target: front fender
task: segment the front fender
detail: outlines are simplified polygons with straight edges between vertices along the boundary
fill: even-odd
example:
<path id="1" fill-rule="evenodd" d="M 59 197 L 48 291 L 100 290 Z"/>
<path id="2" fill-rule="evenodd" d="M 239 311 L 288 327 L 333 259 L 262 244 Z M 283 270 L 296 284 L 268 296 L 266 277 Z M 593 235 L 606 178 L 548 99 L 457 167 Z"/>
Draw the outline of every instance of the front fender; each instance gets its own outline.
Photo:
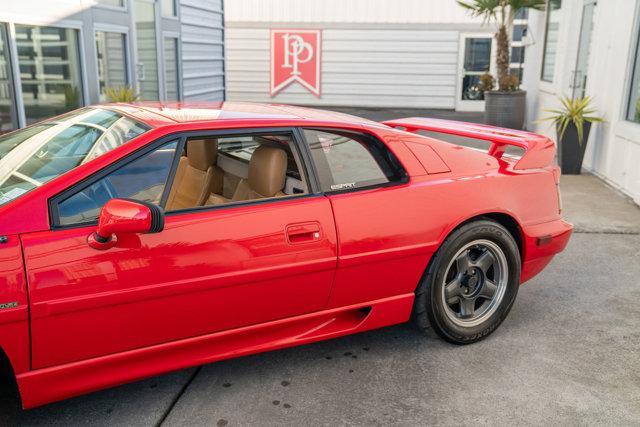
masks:
<path id="1" fill-rule="evenodd" d="M 16 234 L 7 236 L 0 236 L 0 346 L 4 351 L 12 366 L 13 370 L 16 375 L 29 370 L 30 351 L 29 340 L 29 314 L 27 290 L 20 239 Z"/>

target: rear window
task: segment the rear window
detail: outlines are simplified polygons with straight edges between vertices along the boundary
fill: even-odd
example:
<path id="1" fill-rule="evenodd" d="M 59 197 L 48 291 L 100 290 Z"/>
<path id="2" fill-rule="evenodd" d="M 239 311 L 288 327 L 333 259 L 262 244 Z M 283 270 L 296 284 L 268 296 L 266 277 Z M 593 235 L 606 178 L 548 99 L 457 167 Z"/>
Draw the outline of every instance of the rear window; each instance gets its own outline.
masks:
<path id="1" fill-rule="evenodd" d="M 317 129 L 305 129 L 304 134 L 314 162 L 322 191 L 326 192 L 362 188 L 404 181 L 408 176 L 395 157 L 384 144 L 369 136 L 337 131 L 328 131 Z"/>
<path id="2" fill-rule="evenodd" d="M 4 135 L 0 137 L 0 205 L 7 203 L 59 176 L 118 147 L 149 130 L 149 126 L 111 110 L 100 108 L 87 108 Z"/>

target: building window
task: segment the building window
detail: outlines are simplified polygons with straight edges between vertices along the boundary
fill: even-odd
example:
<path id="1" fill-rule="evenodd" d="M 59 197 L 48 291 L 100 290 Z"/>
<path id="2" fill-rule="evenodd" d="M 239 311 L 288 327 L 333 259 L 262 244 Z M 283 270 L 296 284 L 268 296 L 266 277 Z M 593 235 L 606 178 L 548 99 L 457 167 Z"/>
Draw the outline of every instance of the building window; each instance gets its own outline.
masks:
<path id="1" fill-rule="evenodd" d="M 517 42 L 518 42 L 522 41 L 524 36 L 526 36 L 527 26 L 526 24 L 514 24 L 513 28 L 512 41 Z"/>
<path id="2" fill-rule="evenodd" d="M 639 29 L 635 50 L 635 59 L 632 72 L 630 100 L 627 116 L 628 120 L 640 123 L 640 31 Z"/>
<path id="3" fill-rule="evenodd" d="M 96 0 L 97 4 L 115 7 L 124 7 L 124 0 Z"/>
<path id="4" fill-rule="evenodd" d="M 23 25 L 15 25 L 18 60 L 26 124 L 28 124 L 78 108 L 83 104 L 80 59 L 77 30 L 53 27 L 46 27 Z"/>
<path id="5" fill-rule="evenodd" d="M 520 8 L 514 17 L 515 20 L 527 20 L 528 18 L 529 13 L 529 9 L 524 7 L 522 8 Z"/>
<path id="6" fill-rule="evenodd" d="M 134 4 L 134 13 L 136 32 L 136 41 L 138 57 L 137 70 L 141 100 L 158 100 L 160 92 L 159 89 L 159 82 L 156 37 L 156 27 L 155 8 L 154 4 L 144 0 L 136 0 Z"/>
<path id="7" fill-rule="evenodd" d="M 120 87 L 128 85 L 127 72 L 126 45 L 126 39 L 125 34 L 112 32 L 96 31 L 96 45 L 99 87 L 100 101 L 103 102 L 107 101 L 105 94 L 105 88 L 112 87 Z"/>
<path id="8" fill-rule="evenodd" d="M 178 46 L 179 38 L 171 37 L 164 37 L 164 50 L 165 72 L 165 77 L 166 99 L 169 100 L 180 100 L 179 85 L 180 74 L 179 69 Z"/>
<path id="9" fill-rule="evenodd" d="M 161 8 L 162 16 L 167 17 L 176 17 L 177 15 L 177 4 L 176 0 L 161 0 Z"/>
<path id="10" fill-rule="evenodd" d="M 542 81 L 553 82 L 556 57 L 559 34 L 560 18 L 561 0 L 549 0 L 547 8 L 547 15 L 545 31 L 545 38 L 542 69 L 541 77 Z"/>
<path id="11" fill-rule="evenodd" d="M 4 24 L 0 24 L 0 134 L 18 128 L 17 116 L 12 79 L 10 58 L 9 54 L 6 27 Z"/>

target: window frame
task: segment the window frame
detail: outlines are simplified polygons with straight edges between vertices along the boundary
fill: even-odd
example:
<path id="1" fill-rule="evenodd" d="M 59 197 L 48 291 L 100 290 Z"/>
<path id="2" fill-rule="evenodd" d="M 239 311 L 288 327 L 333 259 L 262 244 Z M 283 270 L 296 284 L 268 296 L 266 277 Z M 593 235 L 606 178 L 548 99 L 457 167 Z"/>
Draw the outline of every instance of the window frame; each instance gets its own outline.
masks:
<path id="1" fill-rule="evenodd" d="M 556 67 L 557 63 L 554 64 L 554 69 L 550 80 L 547 80 L 544 75 L 545 62 L 545 58 L 547 50 L 548 35 L 549 33 L 548 29 L 550 21 L 551 7 L 551 0 L 547 0 L 545 11 L 544 10 L 545 16 L 544 39 L 542 47 L 541 65 L 540 72 L 540 81 L 551 84 L 553 84 L 556 77 Z M 562 3 L 559 8 L 554 10 L 561 13 L 562 9 Z M 560 39 L 560 31 L 558 34 L 558 40 L 555 42 L 558 43 Z M 557 59 L 557 50 L 555 59 Z"/>
<path id="2" fill-rule="evenodd" d="M 92 7 L 111 11 L 124 12 L 128 12 L 128 4 L 129 0 L 122 0 L 122 5 L 118 6 L 116 5 L 112 5 L 104 3 L 97 1 L 92 5 Z"/>
<path id="3" fill-rule="evenodd" d="M 176 153 L 180 153 L 184 148 L 185 138 L 175 134 L 171 134 L 160 138 L 142 147 L 127 155 L 116 160 L 104 168 L 88 176 L 83 178 L 61 192 L 49 198 L 48 202 L 48 206 L 50 225 L 51 230 L 57 230 L 86 227 L 87 226 L 97 225 L 98 221 L 90 221 L 65 225 L 61 224 L 59 213 L 59 204 L 74 195 L 84 190 L 98 181 L 104 178 L 111 173 L 125 166 L 154 151 L 164 145 L 176 140 L 179 140 L 176 149 Z M 161 204 L 165 204 L 168 197 L 167 184 L 173 181 L 177 167 L 179 156 L 174 153 L 171 167 L 161 199 Z"/>
<path id="4" fill-rule="evenodd" d="M 319 194 L 326 195 L 331 195 L 371 190 L 379 188 L 385 188 L 409 184 L 410 177 L 401 161 L 385 142 L 372 133 L 333 127 L 326 127 L 310 126 L 308 127 L 298 127 L 301 139 L 308 158 L 309 165 L 315 177 L 317 188 Z M 379 145 L 385 149 L 391 156 L 389 166 L 400 172 L 401 179 L 394 181 L 389 181 L 384 183 L 374 184 L 359 187 L 325 191 L 320 188 L 318 173 L 315 163 L 312 156 L 310 146 L 304 134 L 305 129 L 330 133 L 353 135 L 355 140 L 359 137 Z M 378 162 L 374 155 L 372 157 L 377 164 Z"/>
<path id="5" fill-rule="evenodd" d="M 270 203 L 277 203 L 294 199 L 323 196 L 319 189 L 315 174 L 309 168 L 313 161 L 306 150 L 306 141 L 302 142 L 299 129 L 295 127 L 266 127 L 259 128 L 222 129 L 210 130 L 191 130 L 172 133 L 161 137 L 127 155 L 116 160 L 104 168 L 80 180 L 59 193 L 49 198 L 48 205 L 50 227 L 52 231 L 86 227 L 98 225 L 96 221 L 62 225 L 60 221 L 58 205 L 63 201 L 88 187 L 113 172 L 151 152 L 165 144 L 179 139 L 173 161 L 161 199 L 161 206 L 163 210 L 169 195 L 178 166 L 180 157 L 183 151 L 188 138 L 197 137 L 215 137 L 274 134 L 291 136 L 292 151 L 296 151 L 301 163 L 301 172 L 304 176 L 309 191 L 305 194 L 294 194 L 284 197 L 250 200 L 218 205 L 207 205 L 165 212 L 167 217 L 197 212 L 210 211 Z"/>
<path id="6" fill-rule="evenodd" d="M 134 86 L 133 66 L 132 66 L 130 46 L 130 32 L 129 27 L 125 26 L 97 23 L 93 27 L 93 46 L 96 46 L 97 40 L 97 32 L 122 34 L 124 41 L 125 78 L 127 86 Z M 99 75 L 98 54 L 97 48 L 95 48 L 95 67 L 96 77 Z M 99 99 L 101 94 L 100 91 L 100 86 L 99 77 L 96 80 L 96 93 Z"/>
<path id="7" fill-rule="evenodd" d="M 78 108 L 82 108 L 90 105 L 90 93 L 87 72 L 87 52 L 85 48 L 85 29 L 82 21 L 65 19 L 57 21 L 53 23 L 40 19 L 22 19 L 14 21 L 3 21 L 7 26 L 7 32 L 13 79 L 16 113 L 17 111 L 18 129 L 29 126 L 35 123 L 27 123 L 27 117 L 22 88 L 22 81 L 20 69 L 19 55 L 16 34 L 16 25 L 42 27 L 47 27 L 76 30 L 76 38 L 76 45 L 75 47 L 78 51 L 79 80 L 82 87 L 80 92 L 82 97 L 82 101 Z"/>
<path id="8" fill-rule="evenodd" d="M 637 102 L 640 102 L 640 60 L 637 56 L 640 51 L 640 3 L 635 7 L 635 15 L 630 50 L 628 70 L 627 74 L 629 78 L 625 85 L 625 90 L 623 114 L 623 121 L 629 123 L 633 126 L 640 126 L 640 122 L 630 118 L 636 106 L 633 104 L 634 92 L 635 88 L 638 92 Z"/>
<path id="9" fill-rule="evenodd" d="M 172 1 L 173 11 L 176 13 L 172 15 L 166 15 L 163 6 L 162 0 L 160 0 L 161 17 L 164 19 L 168 19 L 179 20 L 180 16 L 180 5 L 178 1 L 179 0 L 170 0 Z"/>
<path id="10" fill-rule="evenodd" d="M 162 45 L 159 51 L 161 51 L 161 57 L 158 58 L 161 61 L 163 85 L 162 99 L 171 102 L 179 102 L 183 100 L 183 85 L 182 54 L 182 42 L 180 33 L 171 31 L 162 31 L 161 37 L 162 41 Z M 176 66 L 177 100 L 169 100 L 167 96 L 167 59 L 165 56 L 166 52 L 166 48 L 165 44 L 168 38 L 175 42 L 176 52 Z"/>

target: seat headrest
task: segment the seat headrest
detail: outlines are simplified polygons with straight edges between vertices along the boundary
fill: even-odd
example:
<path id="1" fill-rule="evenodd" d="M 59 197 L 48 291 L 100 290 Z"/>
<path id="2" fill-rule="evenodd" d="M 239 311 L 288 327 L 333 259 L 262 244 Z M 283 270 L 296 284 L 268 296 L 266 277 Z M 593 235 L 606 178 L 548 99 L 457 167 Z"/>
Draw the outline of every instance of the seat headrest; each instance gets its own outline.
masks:
<path id="1" fill-rule="evenodd" d="M 187 141 L 187 156 L 190 167 L 191 166 L 202 171 L 207 171 L 209 167 L 215 165 L 218 151 L 217 139 L 195 139 Z"/>
<path id="2" fill-rule="evenodd" d="M 287 153 L 282 149 L 264 145 L 260 145 L 253 153 L 251 157 L 249 169 L 248 180 L 249 186 L 255 191 L 265 197 L 273 197 L 284 188 L 286 176 L 287 164 Z"/>

